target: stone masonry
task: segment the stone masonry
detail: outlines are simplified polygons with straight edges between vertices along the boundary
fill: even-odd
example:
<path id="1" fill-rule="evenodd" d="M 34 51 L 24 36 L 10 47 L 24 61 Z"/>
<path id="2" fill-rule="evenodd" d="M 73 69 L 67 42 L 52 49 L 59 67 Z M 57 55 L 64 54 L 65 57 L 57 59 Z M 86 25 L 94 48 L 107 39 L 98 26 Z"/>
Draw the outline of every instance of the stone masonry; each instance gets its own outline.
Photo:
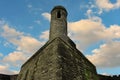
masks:
<path id="1" fill-rule="evenodd" d="M 25 63 L 24 63 L 18 76 L 17 80 L 98 80 L 98 78 L 95 66 L 78 50 L 77 50 L 75 45 L 73 41 L 67 36 L 67 12 L 65 8 L 61 6 L 55 6 L 51 12 L 51 17 L 50 32 L 49 41 L 41 48 Z"/>
<path id="2" fill-rule="evenodd" d="M 49 39 L 47 43 L 42 47 L 29 59 L 22 65 L 20 72 L 18 75 L 8 75 L 0 74 L 0 80 L 120 80 L 120 74 L 119 76 L 113 75 L 115 76 L 106 76 L 97 74 L 96 69 L 96 68 L 81 52 L 77 49 L 75 44 L 74 43 L 67 35 L 67 14 L 68 14 L 65 8 L 61 6 L 57 6 L 53 8 L 51 12 L 51 17 L 50 32 Z"/>

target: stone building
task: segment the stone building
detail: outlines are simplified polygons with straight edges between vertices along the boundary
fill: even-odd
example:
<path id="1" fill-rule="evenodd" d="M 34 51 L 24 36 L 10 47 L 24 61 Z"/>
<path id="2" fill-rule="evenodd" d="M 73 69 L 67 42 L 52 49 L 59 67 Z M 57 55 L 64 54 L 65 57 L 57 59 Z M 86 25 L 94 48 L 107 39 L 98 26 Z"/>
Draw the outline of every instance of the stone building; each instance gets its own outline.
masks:
<path id="1" fill-rule="evenodd" d="M 47 43 L 42 47 L 29 59 L 22 65 L 20 72 L 18 75 L 8 76 L 10 75 L 0 75 L 0 80 L 120 80 L 120 76 L 112 76 L 114 77 L 108 76 L 98 75 L 96 71 L 96 67 L 77 49 L 75 44 L 74 43 L 67 35 L 67 14 L 68 14 L 65 8 L 61 6 L 57 6 L 52 9 L 51 14 L 50 32 L 49 39 Z"/>
<path id="2" fill-rule="evenodd" d="M 33 55 L 27 62 L 22 65 L 21 70 L 18 76 L 18 79 L 16 80 L 98 80 L 98 78 L 95 66 L 77 49 L 75 44 L 74 43 L 67 35 L 67 12 L 65 8 L 61 6 L 57 6 L 53 8 L 51 12 L 51 17 L 50 30 L 49 41 Z"/>
<path id="3" fill-rule="evenodd" d="M 0 80 L 16 80 L 18 75 L 17 74 L 15 75 L 10 75 L 4 74 L 0 74 Z"/>

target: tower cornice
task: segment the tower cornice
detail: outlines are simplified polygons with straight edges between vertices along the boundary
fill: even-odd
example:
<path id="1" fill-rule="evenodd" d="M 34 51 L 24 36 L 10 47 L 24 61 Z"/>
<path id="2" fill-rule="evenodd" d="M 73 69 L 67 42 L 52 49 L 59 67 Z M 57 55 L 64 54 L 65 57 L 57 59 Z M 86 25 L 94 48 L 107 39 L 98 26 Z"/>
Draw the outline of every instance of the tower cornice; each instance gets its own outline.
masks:
<path id="1" fill-rule="evenodd" d="M 55 9 L 62 9 L 63 10 L 68 14 L 66 9 L 62 6 L 58 5 L 60 6 L 56 6 L 51 10 L 51 14 Z"/>

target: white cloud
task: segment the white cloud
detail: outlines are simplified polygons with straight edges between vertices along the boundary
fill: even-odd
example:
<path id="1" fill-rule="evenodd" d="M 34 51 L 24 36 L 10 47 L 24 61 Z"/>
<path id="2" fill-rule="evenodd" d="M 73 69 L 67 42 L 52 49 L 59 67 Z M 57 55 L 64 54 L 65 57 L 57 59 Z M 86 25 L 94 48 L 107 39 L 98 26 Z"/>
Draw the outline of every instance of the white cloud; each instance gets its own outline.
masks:
<path id="1" fill-rule="evenodd" d="M 16 71 L 15 71 L 11 70 L 13 71 L 9 70 L 9 66 L 7 65 L 0 65 L 0 73 L 5 74 L 15 74 Z"/>
<path id="2" fill-rule="evenodd" d="M 101 74 L 106 76 L 110 76 L 110 74 L 103 72 L 105 73 L 101 73 Z"/>
<path id="3" fill-rule="evenodd" d="M 104 41 L 105 43 L 105 44 L 100 46 L 100 48 L 93 50 L 92 55 L 87 55 L 87 56 L 91 62 L 95 64 L 98 67 L 115 67 L 120 66 L 120 49 L 118 49 L 120 46 L 120 26 L 118 25 L 112 25 L 107 28 L 101 23 L 102 21 L 91 19 L 85 19 L 83 20 L 82 20 L 74 22 L 69 22 L 68 26 L 69 32 L 71 39 L 75 39 L 73 40 L 76 41 L 78 48 L 83 50 L 84 51 L 83 49 L 87 49 L 85 48 L 88 47 L 92 44 L 92 45 L 98 43 L 96 42 Z"/>
<path id="4" fill-rule="evenodd" d="M 110 27 L 104 30 L 104 33 L 106 34 L 103 34 L 105 38 L 106 37 L 108 39 L 120 38 L 120 26 L 118 25 L 111 25 Z"/>
<path id="5" fill-rule="evenodd" d="M 1 26 L 6 22 L 4 20 L 0 19 L 0 26 Z"/>
<path id="6" fill-rule="evenodd" d="M 101 19 L 98 17 L 97 16 L 92 16 L 92 13 L 93 13 L 92 10 L 89 9 L 87 12 L 87 15 L 89 15 L 89 19 L 84 19 L 79 21 L 76 21 L 76 22 L 70 22 L 68 23 L 69 34 L 70 34 L 71 39 L 74 39 L 74 41 L 77 41 L 79 44 L 77 44 L 79 48 L 80 47 L 80 50 L 81 48 L 85 48 L 88 47 L 89 45 L 94 44 L 102 40 L 104 40 L 107 42 L 108 41 L 110 40 L 111 41 L 113 39 L 120 38 L 120 26 L 119 25 L 112 25 L 109 28 L 106 28 L 106 26 L 104 26 L 104 24 L 103 25 Z M 3 33 L 1 34 L 3 38 L 4 37 L 6 40 L 8 40 L 9 43 L 12 43 L 13 45 L 16 46 L 16 50 L 8 54 L 7 56 L 5 56 L 3 59 L 4 62 L 9 63 L 9 65 L 15 65 L 15 66 L 19 66 L 19 63 L 22 64 L 22 62 L 24 62 L 26 59 L 27 58 L 32 55 L 37 49 L 40 48 L 43 43 L 42 42 L 34 38 L 35 37 L 29 36 L 22 32 L 20 32 L 14 29 L 14 28 L 10 28 L 9 25 L 5 25 L 5 26 L 3 26 Z M 112 42 L 113 44 L 107 44 L 107 43 L 105 45 L 102 45 L 99 49 L 96 49 L 93 51 L 93 55 L 89 55 L 87 56 L 96 65 L 100 67 L 105 67 L 109 65 L 109 66 L 112 66 L 113 67 L 114 66 L 119 66 L 115 64 L 119 61 L 118 59 L 120 55 L 117 54 L 117 51 L 116 54 L 113 55 L 112 52 L 113 52 L 113 50 L 115 50 L 115 48 L 120 47 L 119 45 L 118 45 L 113 42 Z M 40 35 L 40 39 L 48 40 L 48 36 L 49 36 L 49 31 L 47 30 L 47 31 L 42 32 L 42 34 Z M 49 13 L 42 13 L 42 15 L 45 18 L 50 21 L 50 19 L 51 17 Z M 111 60 L 115 61 L 116 63 L 110 63 L 105 65 L 105 62 L 107 62 L 107 60 L 106 59 L 111 59 Z M 115 59 L 115 60 L 111 59 L 112 56 L 117 56 L 118 55 L 118 58 Z M 104 61 L 100 61 L 101 60 L 99 55 L 102 55 L 103 56 L 103 59 Z M 105 50 L 107 50 L 108 47 L 111 52 L 111 53 L 108 53 L 109 51 L 107 52 Z M 103 53 L 106 54 L 106 56 L 108 55 L 109 56 L 109 58 L 107 58 L 105 57 L 105 55 L 103 55 Z M 102 54 L 100 54 L 100 51 L 104 51 L 104 52 L 101 52 Z M 113 47 L 114 44 L 116 46 L 115 48 Z M 116 62 L 117 59 L 118 61 Z M 111 46 L 110 48 L 109 46 Z M 119 53 L 120 51 L 118 51 Z M 110 56 L 109 54 L 111 54 Z M 17 56 L 18 54 L 19 56 Z M 15 57 L 15 59 L 13 57 Z M 106 58 L 105 60 L 104 58 Z M 93 59 L 95 59 L 95 61 Z"/>
<path id="7" fill-rule="evenodd" d="M 16 46 L 18 51 L 19 50 L 20 50 L 24 52 L 30 53 L 30 54 L 36 51 L 42 44 L 41 42 L 34 38 L 30 36 L 26 35 L 24 35 L 24 33 L 14 30 L 16 29 L 11 28 L 7 25 L 3 26 L 3 31 L 1 35 L 3 35 L 1 36 L 8 40 L 8 42 L 9 42 Z"/>
<path id="8" fill-rule="evenodd" d="M 37 20 L 33 22 L 36 22 L 34 23 L 41 24 L 41 21 L 39 20 Z"/>
<path id="9" fill-rule="evenodd" d="M 113 9 L 120 8 L 120 0 L 117 0 L 116 3 L 111 3 L 110 0 L 94 0 L 96 1 L 96 5 L 101 9 L 99 10 L 103 10 L 108 11 Z"/>
<path id="10" fill-rule="evenodd" d="M 87 18 L 91 18 L 91 14 L 93 13 L 91 9 L 88 9 L 86 13 L 86 15 L 89 17 Z"/>
<path id="11" fill-rule="evenodd" d="M 19 71 L 9 69 L 12 67 L 16 68 L 20 68 L 21 65 L 33 54 L 45 43 L 46 39 L 48 39 L 49 32 L 48 30 L 43 32 L 42 33 L 40 36 L 40 40 L 37 39 L 33 37 L 22 32 L 18 31 L 17 30 L 13 28 L 8 25 L 4 24 L 0 25 L 0 37 L 4 38 L 4 40 L 5 38 L 7 42 L 3 45 L 6 45 L 10 43 L 11 45 L 12 43 L 12 47 L 16 47 L 14 48 L 15 50 L 9 53 L 7 54 L 9 55 L 2 56 L 4 55 L 0 54 L 1 58 L 0 63 L 1 68 L 0 71 L 2 73 L 11 74 L 15 74 L 19 72 Z M 6 66 L 3 65 L 8 65 Z M 40 41 L 41 40 L 43 41 Z"/>
<path id="12" fill-rule="evenodd" d="M 40 14 L 46 19 L 50 21 L 51 17 L 50 13 L 45 12 L 45 13 Z"/>
<path id="13" fill-rule="evenodd" d="M 75 39 L 73 40 L 79 42 L 79 44 L 77 44 L 80 48 L 89 46 L 90 45 L 94 43 L 94 44 L 102 40 L 108 41 L 113 39 L 120 38 L 120 26 L 118 25 L 112 25 L 108 28 L 105 27 L 102 23 L 101 19 L 98 17 L 92 17 L 89 19 L 84 19 L 79 21 L 73 22 L 69 22 L 68 25 L 69 32 L 71 39 Z M 16 29 L 11 28 L 7 25 L 6 24 L 3 28 L 3 31 L 2 36 L 7 39 L 10 43 L 14 44 L 17 48 L 16 47 L 16 51 L 11 52 L 11 53 L 6 56 L 5 56 L 3 60 L 7 62 L 12 63 L 12 65 L 18 66 L 20 64 L 15 64 L 18 62 L 16 61 L 24 62 L 27 55 L 28 58 L 28 55 L 32 55 L 32 53 L 34 53 L 42 44 L 42 42 L 30 36 L 26 35 L 24 35 L 26 34 L 21 32 L 14 30 Z M 41 33 L 43 34 L 40 35 L 40 39 L 42 39 L 47 40 L 48 38 L 49 32 L 48 30 Z M 94 57 L 92 56 L 97 52 L 93 52 L 93 55 L 89 55 L 89 59 Z M 12 59 L 13 55 L 14 56 L 16 55 L 20 55 L 21 56 L 14 58 L 16 59 Z M 99 66 L 103 66 L 104 63 L 99 64 L 101 65 L 96 65 Z M 19 58 L 23 56 L 24 56 L 23 58 Z M 92 61 L 92 62 L 96 64 L 96 63 Z M 48 16 L 47 19 L 49 19 Z M 94 59 L 96 57 L 95 55 Z M 98 61 L 100 60 L 95 60 Z M 101 47 L 100 49 L 102 49 Z"/>
<path id="14" fill-rule="evenodd" d="M 114 41 L 107 43 L 100 46 L 99 48 L 92 51 L 94 53 L 91 55 L 87 55 L 87 58 L 92 62 L 98 67 L 108 67 L 106 68 L 111 67 L 116 67 L 120 66 L 120 49 L 118 49 L 120 46 L 120 41 Z"/>
<path id="15" fill-rule="evenodd" d="M 39 48 L 41 47 L 42 43 L 36 39 L 32 37 L 28 36 L 22 36 L 21 38 L 14 43 L 15 44 L 18 46 L 17 49 L 17 50 L 21 50 L 22 51 L 30 54 L 36 52 L 38 49 Z"/>
<path id="16" fill-rule="evenodd" d="M 3 55 L 4 54 L 0 53 L 0 57 L 3 57 Z"/>
<path id="17" fill-rule="evenodd" d="M 22 62 L 26 61 L 27 57 L 24 53 L 16 51 L 15 51 L 11 53 L 10 53 L 2 59 L 4 60 L 2 61 L 7 62 L 11 62 L 9 63 L 13 62 L 12 63 L 20 62 L 24 63 Z"/>
<path id="18" fill-rule="evenodd" d="M 32 4 L 28 4 L 27 7 L 29 12 L 35 14 L 36 15 L 37 13 L 37 16 L 42 9 L 34 6 Z"/>
<path id="19" fill-rule="evenodd" d="M 29 26 L 29 29 L 33 29 L 34 27 L 33 26 Z"/>
<path id="20" fill-rule="evenodd" d="M 33 6 L 30 4 L 27 5 L 28 8 L 32 8 Z"/>
<path id="21" fill-rule="evenodd" d="M 102 39 L 103 39 L 103 36 L 99 35 L 102 34 L 104 31 L 105 27 L 102 23 L 101 25 L 101 22 L 91 21 L 93 20 L 85 19 L 87 20 L 82 20 L 75 22 L 71 22 L 67 25 L 70 26 L 68 28 L 71 35 L 71 37 L 70 35 L 71 39 L 73 39 L 78 42 L 81 42 L 79 44 L 81 48 L 89 46 L 89 45 L 97 42 Z"/>
<path id="22" fill-rule="evenodd" d="M 40 36 L 40 39 L 48 40 L 49 36 L 49 30 L 47 30 L 43 32 L 42 33 Z"/>
<path id="23" fill-rule="evenodd" d="M 25 53 L 21 51 L 15 51 L 13 52 L 12 52 L 5 56 L 3 58 L 1 61 L 1 63 L 6 65 L 6 64 L 10 66 L 9 68 L 12 67 L 16 68 L 20 68 L 20 67 L 24 62 L 25 64 L 25 60 L 26 62 L 31 55 L 30 54 L 28 55 Z M 9 70 L 13 72 L 10 68 Z M 16 73 L 16 70 L 14 70 L 15 71 Z M 18 72 L 19 71 L 17 71 L 17 72 Z"/>
<path id="24" fill-rule="evenodd" d="M 16 29 L 11 28 L 7 25 L 5 25 L 1 28 L 3 29 L 3 33 L 1 35 L 6 38 L 8 39 L 11 38 L 18 38 L 18 37 L 23 35 L 23 33 L 15 30 Z"/>
<path id="25" fill-rule="evenodd" d="M 2 31 L 3 32 L 0 32 L 1 33 L 0 36 L 6 39 L 8 42 L 9 43 L 14 44 L 12 45 L 16 46 L 16 50 L 15 50 L 7 55 L 3 57 L 2 58 L 0 65 L 1 63 L 5 65 L 6 65 L 6 64 L 10 66 L 11 67 L 5 68 L 6 69 L 0 71 L 2 73 L 7 73 L 9 70 L 9 73 L 13 74 L 14 73 L 19 72 L 14 70 L 8 69 L 13 66 L 15 67 L 13 68 L 17 68 L 19 67 L 33 54 L 43 45 L 43 42 L 39 41 L 38 39 L 34 38 L 31 36 L 24 34 L 26 33 L 20 32 L 18 31 L 13 28 L 9 27 L 9 25 L 4 25 L 1 27 Z M 1 66 L 3 66 L 2 64 Z"/>
<path id="26" fill-rule="evenodd" d="M 120 29 L 120 26 L 118 25 L 112 25 L 108 28 L 101 23 L 103 21 L 99 20 L 99 16 L 97 21 L 97 17 L 96 19 L 86 19 L 74 22 L 69 22 L 68 26 L 69 32 L 71 35 L 70 37 L 76 41 L 80 43 L 78 44 L 83 46 L 80 47 L 85 47 L 90 45 L 94 43 L 94 44 L 102 40 L 107 41 L 114 39 L 119 39 L 120 37 L 120 31 L 119 33 Z"/>
<path id="27" fill-rule="evenodd" d="M 10 43 L 9 45 L 9 42 L 4 42 L 4 44 L 2 44 L 6 47 L 9 47 Z"/>
<path id="28" fill-rule="evenodd" d="M 101 8 L 108 10 L 112 9 L 113 7 L 114 9 L 114 4 L 113 4 L 108 0 L 96 0 L 97 5 Z"/>
<path id="29" fill-rule="evenodd" d="M 94 10 L 93 12 L 94 7 L 91 7 L 90 6 L 86 12 L 86 14 L 85 14 L 88 18 L 89 19 L 93 21 L 101 22 L 102 21 L 100 17 L 94 15 L 97 13 L 100 14 L 102 13 L 102 11 L 98 11 L 100 12 Z M 92 4 L 90 5 L 92 6 Z"/>
<path id="30" fill-rule="evenodd" d="M 0 65 L 0 70 L 6 70 L 4 69 L 8 68 L 8 66 L 4 66 Z"/>

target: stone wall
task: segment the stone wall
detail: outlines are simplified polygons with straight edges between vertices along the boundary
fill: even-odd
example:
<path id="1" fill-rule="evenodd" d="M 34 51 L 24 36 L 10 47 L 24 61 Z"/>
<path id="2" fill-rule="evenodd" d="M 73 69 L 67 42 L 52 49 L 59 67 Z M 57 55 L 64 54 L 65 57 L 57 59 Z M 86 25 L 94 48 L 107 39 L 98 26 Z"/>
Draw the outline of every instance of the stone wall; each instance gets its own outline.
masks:
<path id="1" fill-rule="evenodd" d="M 61 75 L 60 77 L 61 72 L 60 67 L 58 63 L 58 58 L 56 48 L 57 48 L 57 44 L 55 41 L 54 43 L 50 43 L 46 44 L 39 50 L 38 51 L 38 52 L 33 55 L 22 67 L 17 80 L 61 80 Z"/>
<path id="2" fill-rule="evenodd" d="M 64 74 L 63 72 L 64 78 L 66 80 L 98 80 L 96 69 L 94 65 L 82 54 L 79 50 L 72 46 L 71 46 L 65 42 L 63 41 L 65 40 L 61 40 L 62 43 L 59 44 L 58 49 L 60 51 L 58 51 L 61 57 L 62 63 L 60 63 L 64 66 L 62 66 L 63 70 Z M 72 77 L 67 77 L 70 76 Z"/>
<path id="3" fill-rule="evenodd" d="M 46 45 L 44 46 L 27 61 L 22 67 L 18 77 L 18 80 L 50 80 L 98 80 L 95 66 L 90 62 L 88 60 L 81 52 L 71 45 L 60 38 L 58 37 L 53 40 Z"/>
<path id="4" fill-rule="evenodd" d="M 79 50 L 74 47 L 76 46 L 72 46 L 60 38 L 57 38 L 43 46 L 38 52 L 34 55 L 22 66 L 21 71 L 19 74 L 18 79 L 17 79 L 17 75 L 7 75 L 1 74 L 0 76 L 0 80 L 116 80 L 120 80 L 120 74 L 119 76 L 113 75 L 115 76 L 110 76 L 98 75 L 96 71 L 96 67 L 82 54 Z"/>
<path id="5" fill-rule="evenodd" d="M 10 80 L 17 80 L 17 78 L 18 74 L 14 75 L 10 75 Z"/>
<path id="6" fill-rule="evenodd" d="M 0 80 L 17 80 L 17 76 L 19 75 L 15 74 L 17 75 L 12 75 L 0 74 Z"/>
<path id="7" fill-rule="evenodd" d="M 98 74 L 99 78 L 99 80 L 120 80 L 120 75 L 107 76 Z M 17 75 L 10 75 L 4 74 L 0 74 L 0 80 L 17 80 L 17 76 L 19 75 L 15 74 Z M 87 80 L 86 78 L 85 80 Z"/>
<path id="8" fill-rule="evenodd" d="M 99 80 L 120 80 L 120 75 L 114 75 L 110 76 L 100 75 L 99 73 L 98 77 L 99 75 Z"/>

